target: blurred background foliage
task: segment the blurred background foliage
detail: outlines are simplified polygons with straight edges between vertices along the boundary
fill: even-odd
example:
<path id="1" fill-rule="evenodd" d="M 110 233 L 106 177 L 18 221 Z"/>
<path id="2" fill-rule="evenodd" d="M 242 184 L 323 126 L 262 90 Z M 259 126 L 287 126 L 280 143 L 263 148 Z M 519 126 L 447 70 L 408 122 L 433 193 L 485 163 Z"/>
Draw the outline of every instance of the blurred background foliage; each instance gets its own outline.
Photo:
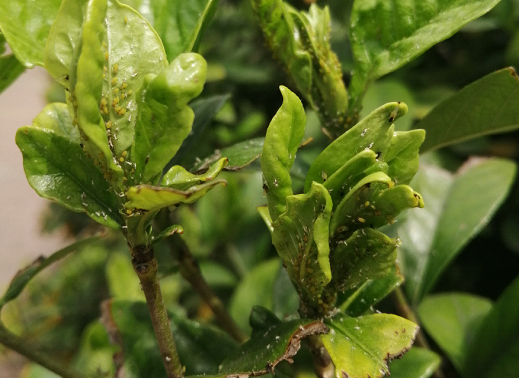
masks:
<path id="1" fill-rule="evenodd" d="M 194 204 L 181 207 L 169 215 L 172 224 L 181 224 L 186 232 L 181 236 L 199 262 L 207 281 L 228 307 L 240 326 L 247 330 L 249 313 L 253 305 L 263 305 L 282 317 L 292 315 L 298 307 L 297 299 L 281 266 L 270 240 L 270 234 L 255 208 L 265 203 L 259 161 L 240 171 L 224 173 L 229 186 L 217 188 Z M 5 307 L 2 317 L 8 327 L 32 340 L 46 350 L 80 366 L 91 365 L 95 354 L 97 366 L 111 366 L 105 357 L 113 352 L 98 320 L 102 301 L 109 298 L 138 300 L 143 298 L 124 242 L 120 236 L 110 234 L 100 242 L 86 247 L 35 278 L 20 297 Z M 268 123 L 282 102 L 278 85 L 289 84 L 285 74 L 267 50 L 260 30 L 254 18 L 249 0 L 220 0 L 217 11 L 200 45 L 200 52 L 208 61 L 208 80 L 195 111 L 196 117 L 210 119 L 195 132 L 196 147 L 185 151 L 176 163 L 191 168 L 215 151 L 249 139 L 264 136 Z M 467 25 L 452 37 L 440 43 L 402 68 L 375 82 L 366 92 L 361 117 L 388 101 L 403 101 L 409 105 L 410 112 L 396 123 L 396 129 L 407 130 L 439 103 L 469 83 L 506 66 L 519 67 L 519 0 L 503 0 L 491 12 Z M 462 291 L 495 300 L 519 273 L 519 186 L 516 181 L 507 199 L 484 229 L 468 244 L 443 273 L 433 292 Z M 499 156 L 517 161 L 519 157 L 519 131 L 478 138 L 422 155 L 422 163 L 440 166 L 454 173 L 470 156 Z M 161 269 L 164 297 L 171 310 L 205 322 L 213 322 L 211 310 L 180 276 L 166 244 L 161 241 L 156 249 Z M 349 81 L 353 62 L 348 40 L 348 22 L 352 0 L 317 1 L 320 6 L 329 5 L 332 16 L 332 45 L 342 65 L 345 82 Z M 98 226 L 84 214 L 74 213 L 50 203 L 48 209 L 41 217 L 42 232 L 51 233 L 64 229 L 71 240 Z M 314 140 L 299 151 L 293 170 L 295 191 L 301 190 L 306 171 L 315 157 L 330 142 L 321 132 L 317 115 L 308 110 L 307 136 Z M 56 83 L 48 89 L 48 101 L 63 101 L 65 96 Z M 23 377 L 45 377 L 40 367 L 30 366 L 24 370 Z M 307 9 L 309 1 L 291 0 L 290 4 L 299 9 Z M 384 312 L 393 311 L 392 304 L 387 299 L 379 305 Z M 212 107 L 203 107 L 202 100 L 212 101 Z M 138 9 L 140 1 L 127 1 Z"/>

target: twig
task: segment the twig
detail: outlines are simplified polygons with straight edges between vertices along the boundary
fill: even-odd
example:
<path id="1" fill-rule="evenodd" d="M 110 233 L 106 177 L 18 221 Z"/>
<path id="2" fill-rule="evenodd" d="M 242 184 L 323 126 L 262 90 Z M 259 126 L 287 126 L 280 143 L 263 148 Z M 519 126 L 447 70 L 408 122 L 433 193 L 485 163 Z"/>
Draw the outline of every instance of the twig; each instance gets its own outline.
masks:
<path id="1" fill-rule="evenodd" d="M 177 351 L 173 335 L 171 330 L 166 308 L 163 301 L 160 287 L 157 276 L 158 268 L 158 264 L 152 248 L 144 246 L 139 246 L 132 249 L 132 261 L 134 269 L 140 280 L 151 317 L 151 319 L 161 354 L 168 378 L 179 378 L 183 377 L 183 369 Z"/>
<path id="2" fill-rule="evenodd" d="M 0 322 L 0 343 L 24 356 L 34 362 L 59 375 L 64 378 L 86 378 L 84 375 L 58 361 L 52 356 L 50 356 L 44 352 L 36 349 L 33 345 L 29 345 L 23 338 L 13 333 L 6 328 L 4 324 Z"/>
<path id="3" fill-rule="evenodd" d="M 322 342 L 321 337 L 317 335 L 306 337 L 305 341 L 311 352 L 313 357 L 313 363 L 315 372 L 319 378 L 333 378 L 335 375 L 335 368 L 330 356 L 323 343 Z"/>
<path id="4" fill-rule="evenodd" d="M 405 318 L 419 325 L 419 321 L 413 310 L 409 304 L 405 295 L 400 287 L 397 287 L 391 294 L 395 305 L 399 314 Z M 426 349 L 431 349 L 421 329 L 419 329 L 415 341 L 415 345 L 422 347 Z M 440 367 L 433 373 L 433 377 L 440 378 L 445 378 L 444 374 Z"/>
<path id="5" fill-rule="evenodd" d="M 176 234 L 167 239 L 173 257 L 178 261 L 180 273 L 191 285 L 212 310 L 216 318 L 224 330 L 237 341 L 241 343 L 248 339 L 245 333 L 241 330 L 227 311 L 224 305 L 220 299 L 212 290 L 204 278 L 197 262 L 186 243 L 180 236 Z"/>

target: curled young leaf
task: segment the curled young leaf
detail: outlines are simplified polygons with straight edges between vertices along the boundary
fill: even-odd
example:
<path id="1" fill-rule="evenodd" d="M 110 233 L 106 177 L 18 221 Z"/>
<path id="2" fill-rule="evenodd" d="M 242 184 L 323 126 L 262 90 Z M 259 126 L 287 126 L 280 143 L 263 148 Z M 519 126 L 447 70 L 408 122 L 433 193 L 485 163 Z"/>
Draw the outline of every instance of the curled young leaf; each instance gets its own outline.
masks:
<path id="1" fill-rule="evenodd" d="M 292 183 L 290 175 L 290 171 L 295 159 L 296 153 L 303 138 L 306 120 L 306 116 L 301 102 L 297 96 L 286 87 L 279 87 L 283 97 L 283 104 L 273 118 L 267 130 L 261 158 L 261 165 L 266 188 L 266 193 L 270 215 L 273 221 L 277 219 L 279 215 L 286 210 L 286 197 L 292 195 Z"/>
<path id="2" fill-rule="evenodd" d="M 212 180 L 219 174 L 221 170 L 227 166 L 228 162 L 228 158 L 222 158 L 210 167 L 204 174 L 197 175 L 189 172 L 180 166 L 174 166 L 164 175 L 161 185 L 167 187 L 180 190 L 186 190 L 193 186 Z"/>

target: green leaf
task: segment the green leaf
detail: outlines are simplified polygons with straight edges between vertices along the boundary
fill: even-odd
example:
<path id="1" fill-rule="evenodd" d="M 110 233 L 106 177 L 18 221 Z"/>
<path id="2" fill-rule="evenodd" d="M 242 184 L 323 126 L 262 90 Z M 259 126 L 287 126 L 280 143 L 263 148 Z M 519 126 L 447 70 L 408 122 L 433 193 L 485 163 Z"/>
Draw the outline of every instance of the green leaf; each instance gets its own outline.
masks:
<path id="1" fill-rule="evenodd" d="M 249 315 L 254 305 L 260 305 L 269 309 L 272 309 L 272 295 L 274 282 L 276 277 L 276 273 L 281 265 L 279 259 L 275 258 L 262 263 L 258 265 L 246 275 L 244 279 L 238 285 L 231 299 L 229 307 L 230 313 L 240 327 L 245 330 L 250 331 L 249 320 Z M 261 291 L 256 289 L 261 287 Z"/>
<path id="2" fill-rule="evenodd" d="M 210 22 L 216 10 L 218 4 L 218 0 L 199 0 L 189 1 L 176 0 L 172 1 L 166 1 L 156 2 L 152 7 L 155 20 L 154 25 L 164 44 L 169 62 L 182 53 L 196 51 L 202 35 Z"/>
<path id="3" fill-rule="evenodd" d="M 74 365 L 77 370 L 88 376 L 115 376 L 114 354 L 117 353 L 119 348 L 111 344 L 109 335 L 100 322 L 97 320 L 87 326 L 83 332 L 80 346 L 75 359 Z M 40 378 L 45 378 L 45 376 L 36 376 Z"/>
<path id="4" fill-rule="evenodd" d="M 383 152 L 375 148 L 380 147 L 385 147 L 386 141 L 392 137 L 393 131 L 388 135 L 391 126 L 394 121 L 407 113 L 407 106 L 402 103 L 388 103 L 377 109 L 329 145 L 314 161 L 309 169 L 305 183 L 305 192 L 309 189 L 312 182 L 314 181 L 322 183 L 337 171 L 349 160 L 359 153 L 366 149 L 371 149 L 376 153 Z"/>
<path id="5" fill-rule="evenodd" d="M 381 300 L 391 293 L 396 288 L 400 286 L 404 282 L 404 278 L 400 273 L 395 264 L 388 274 L 382 278 L 370 279 L 363 284 L 352 293 L 350 292 L 345 301 L 341 301 L 341 296 L 339 296 L 338 303 L 342 303 L 338 308 L 347 315 L 354 317 L 362 315 Z"/>
<path id="6" fill-rule="evenodd" d="M 297 312 L 299 308 L 299 297 L 295 288 L 291 281 L 287 271 L 283 266 L 280 266 L 274 282 L 273 291 L 273 301 L 272 310 L 280 319 L 285 319 L 289 316 L 294 316 Z"/>
<path id="7" fill-rule="evenodd" d="M 164 176 L 161 185 L 171 188 L 181 190 L 186 190 L 195 185 L 203 183 L 214 179 L 228 163 L 228 158 L 222 158 L 210 167 L 204 174 L 196 175 L 189 172 L 180 166 L 173 166 Z"/>
<path id="8" fill-rule="evenodd" d="M 258 212 L 265 223 L 270 232 L 272 233 L 274 229 L 272 223 L 273 223 L 269 213 L 268 208 L 267 206 L 260 206 L 256 208 Z"/>
<path id="9" fill-rule="evenodd" d="M 283 360 L 289 360 L 296 354 L 300 347 L 301 341 L 305 337 L 324 333 L 328 330 L 321 321 L 301 319 L 284 322 L 279 321 L 261 332 L 254 333 L 250 339 L 222 362 L 219 374 L 247 376 L 254 376 L 268 373 L 273 371 L 276 365 Z"/>
<path id="10" fill-rule="evenodd" d="M 282 213 L 273 223 L 272 242 L 286 266 L 288 274 L 295 285 L 299 294 L 305 302 L 315 310 L 331 303 L 322 303 L 326 299 L 320 296 L 324 288 L 330 281 L 332 277 L 329 255 L 330 251 L 329 242 L 329 226 L 332 209 L 332 203 L 327 190 L 320 184 L 314 183 L 308 193 L 288 196 L 286 200 L 286 212 Z"/>
<path id="11" fill-rule="evenodd" d="M 206 61 L 198 54 L 190 53 L 180 55 L 161 73 L 157 77 L 147 76 L 141 90 L 137 95 L 139 113 L 135 129 L 135 141 L 132 150 L 132 159 L 136 165 L 135 172 L 138 182 L 148 183 L 156 176 L 161 173 L 163 168 L 173 157 L 180 147 L 183 141 L 190 133 L 194 117 L 194 113 L 187 103 L 201 93 L 205 81 Z"/>
<path id="12" fill-rule="evenodd" d="M 141 301 L 146 301 L 140 284 L 139 279 L 135 272 L 131 261 L 131 257 L 127 254 L 115 253 L 108 259 L 106 266 L 106 278 L 111 298 L 115 298 L 120 300 Z"/>
<path id="13" fill-rule="evenodd" d="M 0 59 L 0 93 L 4 90 L 13 82 L 24 72 L 25 68 L 12 53 L 11 55 L 1 56 Z"/>
<path id="14" fill-rule="evenodd" d="M 75 116 L 74 121 L 78 123 L 85 152 L 94 161 L 104 169 L 105 167 L 111 170 L 116 174 L 116 178 L 110 177 L 110 181 L 119 181 L 122 171 L 121 167 L 115 162 L 109 144 L 105 126 L 99 110 L 99 105 L 101 100 L 103 84 L 103 69 L 105 58 L 102 49 L 102 44 L 106 31 L 103 27 L 107 9 L 106 0 L 91 0 L 88 5 L 81 35 L 80 47 L 78 52 L 79 56 L 75 70 L 71 70 L 71 100 L 74 108 Z"/>
<path id="15" fill-rule="evenodd" d="M 516 105 L 519 101 L 519 79 L 513 68 L 509 67 L 492 73 L 470 84 L 438 105 L 419 122 L 414 127 L 426 130 L 428 136 L 421 148 L 421 152 L 425 152 L 463 141 L 489 134 L 506 132 L 519 128 L 519 111 Z"/>
<path id="16" fill-rule="evenodd" d="M 129 209 L 138 209 L 150 211 L 150 212 L 157 211 L 165 207 L 174 206 L 183 203 L 189 204 L 194 202 L 206 194 L 210 190 L 219 184 L 226 185 L 225 180 L 216 180 L 200 185 L 195 185 L 184 191 L 170 188 L 145 185 L 140 185 L 136 187 L 130 187 L 126 193 L 128 200 L 124 206 Z"/>
<path id="17" fill-rule="evenodd" d="M 467 23 L 485 14 L 497 4 L 500 0 L 465 0 L 443 1 L 433 0 L 425 2 L 420 0 L 402 0 L 394 3 L 380 0 L 356 1 L 353 6 L 350 21 L 350 41 L 355 60 L 355 66 L 350 89 L 350 94 L 353 101 L 359 100 L 368 84 L 372 81 L 399 68 L 418 56 L 437 43 L 446 39 L 451 36 Z"/>
<path id="18" fill-rule="evenodd" d="M 55 252 L 46 258 L 42 256 L 38 258 L 31 264 L 18 272 L 9 285 L 9 286 L 5 293 L 0 300 L 0 309 L 7 303 L 17 298 L 31 279 L 35 277 L 39 272 L 55 262 L 60 260 L 69 254 L 87 245 L 100 239 L 100 235 L 96 235 L 76 242 Z"/>
<path id="19" fill-rule="evenodd" d="M 332 270 L 332 281 L 330 284 L 334 290 L 342 291 L 357 287 L 369 279 L 381 278 L 389 274 L 394 264 L 396 257 L 396 249 L 399 244 L 398 240 L 392 239 L 379 231 L 369 228 L 364 228 L 354 232 L 347 240 L 337 242 L 333 249 L 333 253 L 330 259 Z"/>
<path id="20" fill-rule="evenodd" d="M 4 0 L 0 2 L 0 27 L 14 54 L 21 64 L 28 68 L 32 68 L 35 65 L 44 66 L 44 47 L 52 24 L 58 12 L 61 0 L 45 0 L 32 2 L 28 3 L 22 0 Z"/>
<path id="21" fill-rule="evenodd" d="M 419 156 L 418 152 L 420 147 L 424 141 L 426 135 L 425 131 L 420 129 L 404 132 L 395 132 L 388 145 L 387 150 L 381 157 L 388 165 L 388 176 L 391 177 L 395 184 L 409 184 L 409 183 L 417 172 L 419 164 Z"/>
<path id="22" fill-rule="evenodd" d="M 223 169 L 230 171 L 237 171 L 249 165 L 261 156 L 265 138 L 260 137 L 237 143 L 229 147 L 218 150 L 212 155 L 195 165 L 194 169 L 195 171 L 206 168 L 213 163 L 222 157 L 227 157 L 229 161 L 228 165 Z"/>
<path id="23" fill-rule="evenodd" d="M 400 359 L 396 359 L 390 363 L 391 378 L 426 378 L 431 377 L 441 364 L 441 358 L 435 353 L 427 349 L 417 347 L 413 347 Z"/>
<path id="24" fill-rule="evenodd" d="M 103 305 L 103 322 L 108 331 L 119 335 L 123 352 L 125 373 L 128 378 L 137 377 L 165 377 L 165 372 L 146 303 L 142 302 L 133 302 L 118 300 L 113 300 Z M 215 374 L 221 361 L 235 351 L 237 345 L 232 339 L 221 331 L 205 324 L 186 319 L 174 313 L 168 312 L 171 325 L 171 330 L 175 337 L 176 346 L 182 363 L 186 370 L 186 374 Z"/>
<path id="25" fill-rule="evenodd" d="M 427 296 L 419 306 L 419 313 L 421 321 L 426 330 L 447 355 L 459 372 L 463 371 L 468 350 L 474 341 L 478 328 L 483 320 L 491 310 L 492 304 L 490 300 L 472 295 L 459 293 L 450 293 Z"/>
<path id="26" fill-rule="evenodd" d="M 325 323 L 330 329 L 330 333 L 321 337 L 336 369 L 335 377 L 340 378 L 344 376 L 354 377 L 377 378 L 389 373 L 388 360 L 403 355 L 411 346 L 419 326 L 410 321 L 391 314 L 376 314 L 355 318 L 340 313 L 332 318 L 325 319 Z"/>
<path id="27" fill-rule="evenodd" d="M 303 138 L 306 121 L 306 116 L 301 102 L 297 96 L 286 87 L 280 85 L 280 90 L 283 97 L 283 104 L 273 118 L 267 130 L 261 158 L 261 165 L 265 183 L 267 187 L 267 198 L 269 211 L 273 222 L 286 210 L 286 197 L 292 195 L 292 183 L 290 175 L 290 171 L 295 159 L 296 153 Z"/>
<path id="28" fill-rule="evenodd" d="M 174 234 L 183 234 L 184 231 L 182 227 L 178 225 L 172 225 L 168 227 L 167 227 L 156 236 L 152 237 L 151 241 L 151 245 L 153 245 L 168 237 L 173 235 Z"/>
<path id="29" fill-rule="evenodd" d="M 16 142 L 22 153 L 24 162 L 24 169 L 29 183 L 40 196 L 50 199 L 73 211 L 84 212 L 100 224 L 116 228 L 123 224 L 122 218 L 119 214 L 117 199 L 113 191 L 109 190 L 109 185 L 104 178 L 102 173 L 84 153 L 80 145 L 77 130 L 73 126 L 66 104 L 54 103 L 47 106 L 33 122 L 33 126 L 26 126 L 19 129 L 16 135 Z"/>
<path id="30" fill-rule="evenodd" d="M 482 322 L 477 333 L 468 347 L 468 351 L 465 365 L 462 376 L 467 377 L 472 377 L 477 376 L 483 378 L 499 377 L 506 378 L 512 378 L 516 376 L 519 368 L 519 361 L 517 357 L 519 349 L 519 324 L 517 320 L 519 317 L 519 278 L 516 278 L 500 296 L 489 313 Z"/>
<path id="31" fill-rule="evenodd" d="M 411 184 L 421 192 L 427 205 L 422 211 L 411 210 L 406 213 L 406 219 L 398 222 L 398 234 L 402 241 L 401 256 L 401 267 L 406 278 L 406 292 L 413 303 L 417 304 L 432 287 L 443 271 L 466 244 L 473 237 L 487 224 L 493 214 L 505 198 L 514 180 L 516 169 L 515 163 L 503 159 L 471 160 L 454 176 L 436 167 L 423 167 Z"/>

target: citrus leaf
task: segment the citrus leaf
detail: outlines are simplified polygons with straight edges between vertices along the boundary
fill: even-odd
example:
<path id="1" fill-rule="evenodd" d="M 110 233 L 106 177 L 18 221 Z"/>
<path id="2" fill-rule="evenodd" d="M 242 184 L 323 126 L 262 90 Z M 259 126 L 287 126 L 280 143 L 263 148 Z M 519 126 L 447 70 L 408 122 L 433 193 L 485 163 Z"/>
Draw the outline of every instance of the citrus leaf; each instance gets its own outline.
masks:
<path id="1" fill-rule="evenodd" d="M 0 1 L 0 28 L 14 54 L 21 64 L 28 68 L 32 68 L 35 65 L 44 67 L 44 47 L 52 24 L 58 12 L 61 0 L 46 0 L 31 2 L 29 3 L 23 0 Z"/>
<path id="2" fill-rule="evenodd" d="M 209 181 L 215 178 L 228 163 L 228 158 L 222 158 L 210 167 L 204 174 L 196 175 L 189 172 L 180 166 L 173 166 L 164 176 L 161 185 L 171 188 L 181 190 L 186 190 L 195 185 Z"/>
<path id="3" fill-rule="evenodd" d="M 31 264 L 18 272 L 9 285 L 5 293 L 0 300 L 0 309 L 7 303 L 17 298 L 31 279 L 35 277 L 39 272 L 55 262 L 60 260 L 69 254 L 84 246 L 99 240 L 101 235 L 96 235 L 73 243 L 55 252 L 48 257 L 40 256 Z"/>
<path id="4" fill-rule="evenodd" d="M 389 373 L 388 364 L 390 359 L 402 356 L 411 346 L 419 327 L 410 321 L 391 314 L 376 314 L 355 318 L 340 313 L 324 321 L 331 331 L 322 337 L 323 342 L 336 368 L 336 377 L 341 378 L 345 376 L 360 378 L 379 378 Z"/>
<path id="5" fill-rule="evenodd" d="M 261 158 L 261 165 L 265 183 L 267 187 L 267 198 L 269 211 L 273 222 L 277 219 L 279 215 L 286 210 L 286 197 L 292 195 L 292 182 L 290 176 L 290 170 L 295 159 L 296 153 L 303 138 L 306 121 L 306 116 L 301 102 L 295 94 L 285 87 L 279 87 L 283 97 L 283 104 L 273 118 L 267 130 Z"/>
<path id="6" fill-rule="evenodd" d="M 507 132 L 519 128 L 519 111 L 516 105 L 519 101 L 519 79 L 513 68 L 509 67 L 492 73 L 470 84 L 438 105 L 414 126 L 427 131 L 427 137 L 421 148 L 421 152 L 425 152 L 463 141 L 489 134 Z"/>
<path id="7" fill-rule="evenodd" d="M 137 95 L 137 102 L 139 114 L 135 128 L 135 141 L 132 150 L 132 159 L 136 165 L 135 172 L 138 182 L 148 183 L 159 174 L 176 153 L 184 140 L 190 133 L 194 118 L 194 113 L 187 103 L 201 93 L 205 81 L 206 67 L 206 62 L 200 55 L 192 53 L 179 55 L 163 72 L 156 76 L 148 75 L 145 80 L 141 89 Z"/>
<path id="8" fill-rule="evenodd" d="M 441 359 L 439 355 L 427 349 L 421 348 L 415 346 L 410 349 L 402 358 L 395 360 L 390 363 L 391 378 L 426 378 L 431 377 L 441 364 Z"/>
<path id="9" fill-rule="evenodd" d="M 184 191 L 170 188 L 145 185 L 140 185 L 136 187 L 130 187 L 126 193 L 128 200 L 124 206 L 129 209 L 138 209 L 153 212 L 165 207 L 174 206 L 183 203 L 189 204 L 194 202 L 206 194 L 210 190 L 219 184 L 226 185 L 225 180 L 216 180 L 203 184 L 193 186 Z"/>
<path id="10" fill-rule="evenodd" d="M 102 303 L 102 323 L 108 331 L 112 340 L 116 340 L 123 350 L 123 359 L 116 362 L 124 366 L 124 370 L 128 378 L 139 377 L 165 377 L 165 371 L 160 353 L 151 322 L 146 302 L 133 302 L 121 300 L 112 300 Z M 237 346 L 235 341 L 221 331 L 208 325 L 187 319 L 172 312 L 168 312 L 172 332 L 175 337 L 175 341 L 179 356 L 187 374 L 216 374 L 221 361 L 235 351 Z"/>
<path id="11" fill-rule="evenodd" d="M 308 305 L 315 310 L 321 306 L 327 305 L 320 298 L 323 289 L 330 281 L 332 277 L 329 256 L 330 251 L 329 242 L 329 226 L 332 208 L 331 200 L 327 190 L 320 184 L 314 182 L 309 192 L 304 194 L 287 196 L 286 201 L 286 212 L 282 213 L 273 223 L 272 241 L 278 253 L 286 265 L 289 276 L 294 283 L 300 295 Z"/>
<path id="12" fill-rule="evenodd" d="M 474 341 L 478 328 L 483 320 L 488 314 L 493 306 L 490 300 L 472 295 L 460 293 L 450 293 L 427 296 L 420 305 L 418 309 L 421 321 L 426 331 L 444 351 L 459 372 L 463 371 L 468 350 Z"/>
<path id="13" fill-rule="evenodd" d="M 515 163 L 502 159 L 476 160 L 468 162 L 457 175 L 453 176 L 448 172 L 436 167 L 423 167 L 412 182 L 413 186 L 422 193 L 427 205 L 423 211 L 410 210 L 405 214 L 405 218 L 397 223 L 398 235 L 402 239 L 401 258 L 401 267 L 406 279 L 406 292 L 413 303 L 418 304 L 425 294 L 432 289 L 436 281 L 448 265 L 467 243 L 475 235 L 488 223 L 491 217 L 505 198 L 513 182 L 516 172 Z M 472 193 L 479 193 L 475 197 Z"/>
<path id="14" fill-rule="evenodd" d="M 50 199 L 73 211 L 84 212 L 96 221 L 104 225 L 117 228 L 124 223 L 118 212 L 118 202 L 115 195 L 104 178 L 102 173 L 84 153 L 79 143 L 79 137 L 77 131 L 73 126 L 66 104 L 56 103 L 48 105 L 33 122 L 33 126 L 26 126 L 19 129 L 16 135 L 16 142 L 22 153 L 24 160 L 24 169 L 29 183 L 40 196 Z"/>
<path id="15" fill-rule="evenodd" d="M 13 82 L 24 72 L 25 68 L 12 53 L 8 55 L 0 57 L 0 93 L 4 90 Z"/>
<path id="16" fill-rule="evenodd" d="M 401 0 L 397 2 L 389 2 L 381 0 L 356 1 L 353 6 L 350 21 L 350 39 L 355 62 L 354 74 L 350 88 L 352 100 L 357 100 L 363 93 L 368 83 L 382 76 L 399 68 L 418 56 L 437 43 L 448 38 L 469 22 L 485 14 L 497 4 L 500 0 L 463 0 L 445 1 L 433 0 L 425 2 L 418 0 Z"/>

